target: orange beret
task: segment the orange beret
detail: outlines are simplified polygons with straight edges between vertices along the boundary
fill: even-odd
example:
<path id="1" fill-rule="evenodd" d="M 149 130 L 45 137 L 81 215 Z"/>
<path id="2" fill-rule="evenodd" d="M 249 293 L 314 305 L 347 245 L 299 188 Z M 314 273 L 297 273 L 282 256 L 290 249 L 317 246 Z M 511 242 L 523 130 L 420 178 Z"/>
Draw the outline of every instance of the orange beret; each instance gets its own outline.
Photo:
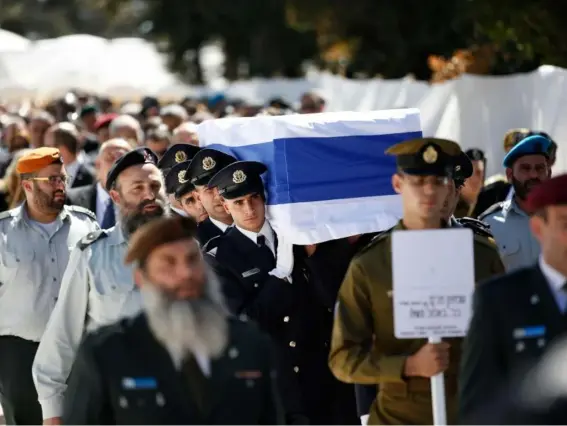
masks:
<path id="1" fill-rule="evenodd" d="M 545 181 L 533 188 L 528 195 L 526 202 L 528 212 L 532 214 L 537 212 L 548 206 L 567 205 L 567 174 L 562 174 Z"/>
<path id="2" fill-rule="evenodd" d="M 197 224 L 195 220 L 189 217 L 175 216 L 177 217 L 164 217 L 153 220 L 136 230 L 130 239 L 125 259 L 126 265 L 135 262 L 143 264 L 154 249 L 162 245 L 182 240 L 195 238 L 197 233 Z"/>
<path id="3" fill-rule="evenodd" d="M 56 162 L 61 162 L 59 149 L 47 147 L 41 147 L 30 151 L 19 159 L 16 167 L 18 174 L 31 173 L 38 171 L 47 166 Z"/>

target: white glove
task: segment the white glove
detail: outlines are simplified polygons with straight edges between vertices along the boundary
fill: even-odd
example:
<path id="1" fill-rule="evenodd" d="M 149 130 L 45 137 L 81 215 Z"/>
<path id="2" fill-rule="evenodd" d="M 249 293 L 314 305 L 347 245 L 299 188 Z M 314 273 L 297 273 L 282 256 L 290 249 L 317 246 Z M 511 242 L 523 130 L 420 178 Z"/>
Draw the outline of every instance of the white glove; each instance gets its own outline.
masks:
<path id="1" fill-rule="evenodd" d="M 286 243 L 278 234 L 278 244 L 276 256 L 276 267 L 268 273 L 271 275 L 281 279 L 287 279 L 291 283 L 292 281 L 291 276 L 293 269 L 294 264 L 293 251 L 293 244 Z"/>

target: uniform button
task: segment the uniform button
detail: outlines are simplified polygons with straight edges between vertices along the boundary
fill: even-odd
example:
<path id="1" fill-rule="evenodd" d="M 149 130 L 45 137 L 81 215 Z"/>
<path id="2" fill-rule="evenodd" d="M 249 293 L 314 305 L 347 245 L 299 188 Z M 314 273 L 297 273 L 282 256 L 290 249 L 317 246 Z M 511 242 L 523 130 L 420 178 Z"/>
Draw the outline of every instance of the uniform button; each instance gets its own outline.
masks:
<path id="1" fill-rule="evenodd" d="M 57 302 L 58 298 L 56 297 L 54 297 L 54 301 Z"/>
<path id="2" fill-rule="evenodd" d="M 55 259 L 53 258 L 50 260 L 53 262 L 55 262 Z"/>
<path id="3" fill-rule="evenodd" d="M 20 259 L 18 258 L 16 258 L 16 262 L 20 262 Z"/>
<path id="4" fill-rule="evenodd" d="M 283 321 L 287 323 L 288 321 L 289 323 L 290 318 L 289 316 L 285 316 L 283 319 Z"/>
<path id="5" fill-rule="evenodd" d="M 329 313 L 332 313 L 332 309 L 330 308 L 327 309 Z"/>
<path id="6" fill-rule="evenodd" d="M 299 371 L 299 367 L 297 366 L 296 365 L 293 369 L 295 373 L 298 373 Z"/>
<path id="7" fill-rule="evenodd" d="M 258 283 L 254 283 L 254 287 L 257 288 L 258 287 Z"/>
<path id="8" fill-rule="evenodd" d="M 117 288 L 115 287 L 117 286 L 113 285 L 111 287 L 113 290 Z"/>
<path id="9" fill-rule="evenodd" d="M 53 277 L 53 282 L 56 282 L 57 281 L 56 277 Z"/>
<path id="10" fill-rule="evenodd" d="M 296 342 L 294 341 L 290 341 L 289 344 L 290 347 L 296 347 Z"/>

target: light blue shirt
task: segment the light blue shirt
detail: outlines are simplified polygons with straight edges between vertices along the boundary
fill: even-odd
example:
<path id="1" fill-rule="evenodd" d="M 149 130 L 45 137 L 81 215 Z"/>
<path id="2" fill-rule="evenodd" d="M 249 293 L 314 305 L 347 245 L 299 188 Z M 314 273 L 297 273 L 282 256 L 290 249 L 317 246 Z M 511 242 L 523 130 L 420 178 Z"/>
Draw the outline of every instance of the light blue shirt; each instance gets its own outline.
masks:
<path id="1" fill-rule="evenodd" d="M 479 219 L 489 224 L 495 240 L 497 244 L 499 252 L 507 272 L 523 267 L 530 266 L 537 262 L 541 251 L 539 243 L 534 237 L 531 232 L 529 224 L 529 217 L 524 211 L 520 209 L 514 199 L 503 202 L 502 208 L 493 212 L 486 216 L 481 216 Z"/>
<path id="2" fill-rule="evenodd" d="M 132 266 L 125 265 L 124 260 L 127 248 L 127 242 L 119 225 L 105 231 L 107 237 L 101 237 L 83 249 L 77 247 L 73 251 L 64 275 L 58 302 L 50 319 L 40 343 L 32 368 L 32 374 L 42 409 L 44 419 L 61 416 L 66 383 L 80 343 L 85 333 L 127 317 L 133 316 L 139 313 L 142 307 L 141 295 L 134 283 Z"/>
<path id="3" fill-rule="evenodd" d="M 39 342 L 43 334 L 45 327 L 56 304 L 64 271 L 69 260 L 70 253 L 75 247 L 80 239 L 90 232 L 99 229 L 96 219 L 90 211 L 77 206 L 65 206 L 53 224 L 42 225 L 28 218 L 26 202 L 16 208 L 0 214 L 0 336 L 12 335 L 31 341 Z"/>
<path id="4" fill-rule="evenodd" d="M 539 266 L 543 274 L 547 281 L 550 289 L 555 299 L 560 312 L 565 313 L 567 306 L 567 293 L 563 290 L 563 286 L 567 283 L 567 278 L 555 269 L 546 263 L 542 256 L 540 254 L 539 261 Z"/>

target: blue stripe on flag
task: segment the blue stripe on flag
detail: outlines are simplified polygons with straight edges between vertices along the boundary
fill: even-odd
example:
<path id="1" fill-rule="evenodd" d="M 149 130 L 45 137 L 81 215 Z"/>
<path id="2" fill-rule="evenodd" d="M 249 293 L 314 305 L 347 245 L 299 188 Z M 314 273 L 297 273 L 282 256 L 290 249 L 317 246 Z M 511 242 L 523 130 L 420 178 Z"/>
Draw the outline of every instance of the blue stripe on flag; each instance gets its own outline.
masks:
<path id="1" fill-rule="evenodd" d="M 206 146 L 234 155 L 239 159 L 263 162 L 270 171 L 267 178 L 268 204 L 272 205 L 390 195 L 394 194 L 391 184 L 391 177 L 396 168 L 394 158 L 383 153 L 390 146 L 401 141 L 423 136 L 421 132 L 410 132 L 393 134 L 312 138 L 284 138 L 265 143 L 244 146 L 232 147 L 216 144 Z"/>

